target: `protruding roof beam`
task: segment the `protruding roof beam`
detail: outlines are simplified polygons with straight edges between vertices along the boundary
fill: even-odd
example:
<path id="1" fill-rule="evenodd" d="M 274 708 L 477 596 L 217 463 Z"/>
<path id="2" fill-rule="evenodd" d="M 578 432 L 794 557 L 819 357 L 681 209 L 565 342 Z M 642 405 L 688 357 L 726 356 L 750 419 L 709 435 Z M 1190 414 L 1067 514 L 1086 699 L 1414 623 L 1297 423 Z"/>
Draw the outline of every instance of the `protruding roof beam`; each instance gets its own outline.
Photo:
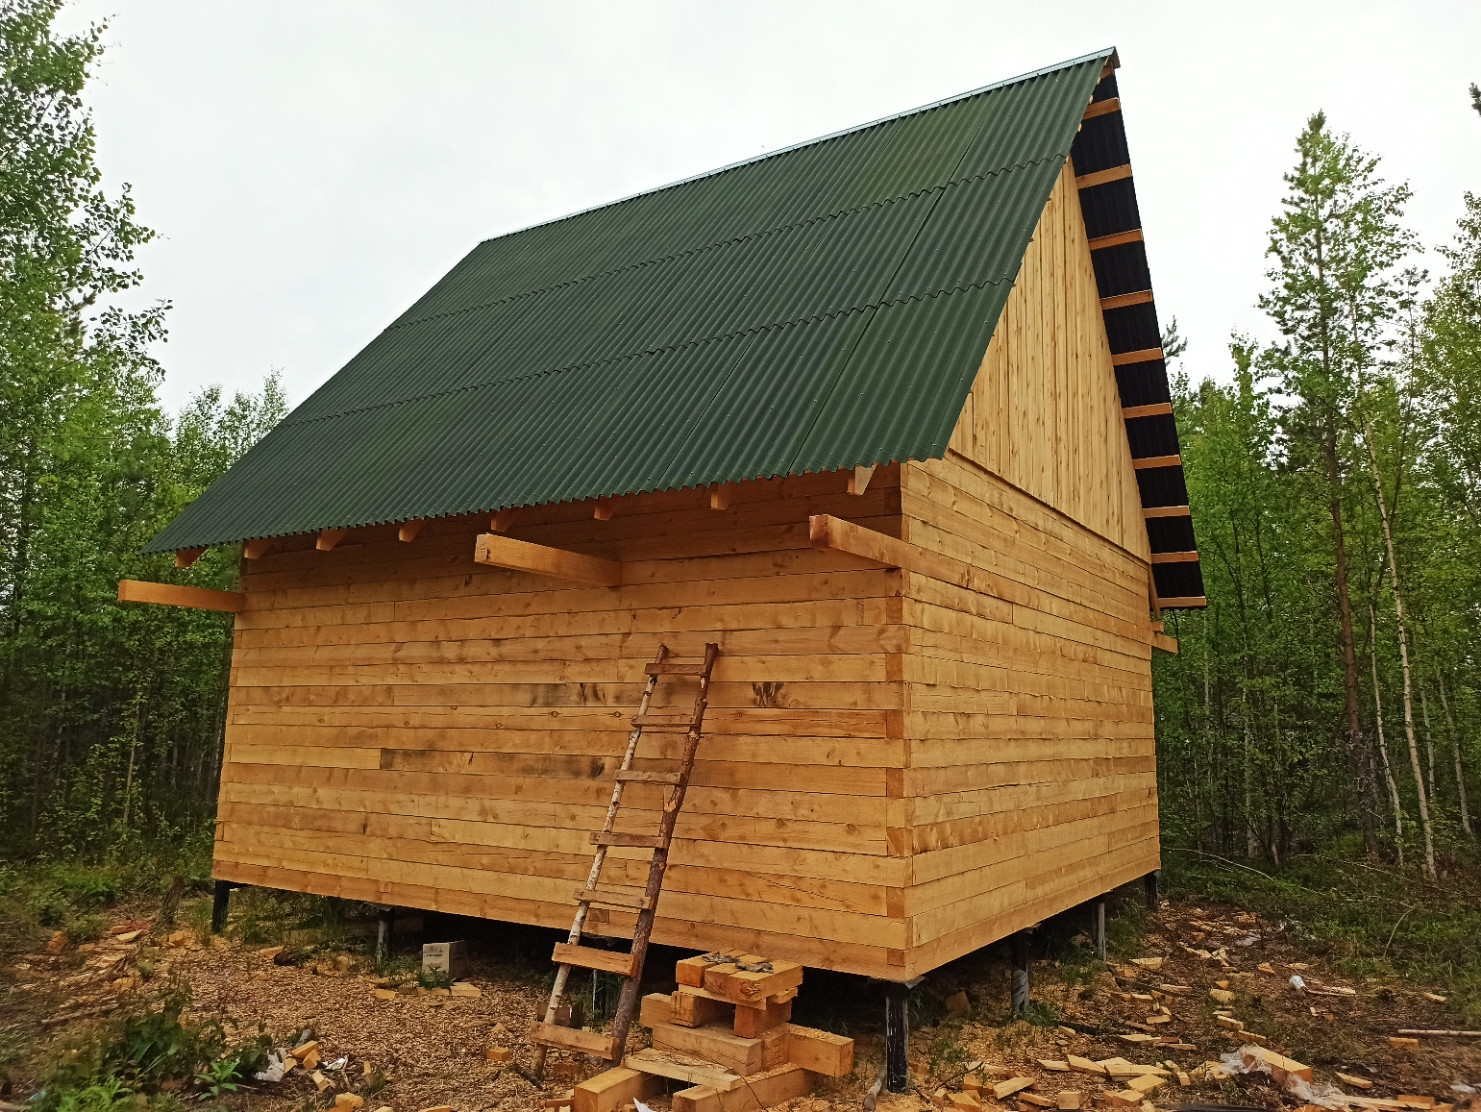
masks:
<path id="1" fill-rule="evenodd" d="M 738 485 L 734 483 L 721 483 L 713 485 L 709 488 L 709 506 L 712 510 L 723 511 L 730 506 Z"/>
<path id="2" fill-rule="evenodd" d="M 320 531 L 315 546 L 317 550 L 327 552 L 332 550 L 342 541 L 349 531 L 347 528 L 329 528 Z"/>
<path id="3" fill-rule="evenodd" d="M 622 564 L 616 561 L 529 542 L 493 533 L 484 533 L 477 538 L 474 560 L 478 563 L 601 586 L 619 586 L 622 581 Z"/>
<path id="4" fill-rule="evenodd" d="M 1104 100 L 1091 102 L 1085 111 L 1083 119 L 1089 119 L 1117 112 L 1121 110 L 1120 102 L 1118 97 L 1112 97 Z"/>
<path id="5" fill-rule="evenodd" d="M 1202 608 L 1207 607 L 1207 600 L 1205 596 L 1186 596 L 1184 597 L 1169 597 L 1160 599 L 1161 606 L 1165 608 L 1179 608 L 1183 609 Z"/>
<path id="6" fill-rule="evenodd" d="M 1199 556 L 1197 550 L 1191 551 L 1165 552 L 1153 552 L 1151 556 L 1151 563 L 1156 564 L 1185 563 L 1198 562 Z"/>
<path id="7" fill-rule="evenodd" d="M 1112 362 L 1114 366 L 1119 366 L 1163 359 L 1165 354 L 1160 346 L 1156 348 L 1144 349 L 1112 355 Z"/>
<path id="8" fill-rule="evenodd" d="M 147 603 L 239 613 L 245 605 L 245 594 L 241 592 L 216 590 L 180 585 L 124 579 L 120 581 L 118 587 L 118 597 L 119 601 Z"/>
<path id="9" fill-rule="evenodd" d="M 1166 455 L 1164 456 L 1133 458 L 1133 465 L 1136 470 L 1176 467 L 1181 467 L 1181 455 Z"/>
<path id="10" fill-rule="evenodd" d="M 1104 297 L 1100 299 L 1100 308 L 1105 311 L 1150 303 L 1154 300 L 1153 292 L 1149 289 Z"/>
<path id="11" fill-rule="evenodd" d="M 1173 411 L 1170 401 L 1130 407 L 1122 407 L 1122 413 L 1123 419 L 1128 420 L 1150 416 L 1171 415 Z"/>
<path id="12" fill-rule="evenodd" d="M 1132 177 L 1131 165 L 1123 164 L 1118 166 L 1077 176 L 1076 181 L 1077 188 L 1082 190 Z"/>
<path id="13" fill-rule="evenodd" d="M 618 501 L 615 497 L 608 496 L 597 498 L 593 512 L 593 519 L 600 521 L 610 520 L 616 510 Z"/>
<path id="14" fill-rule="evenodd" d="M 863 495 L 871 480 L 877 465 L 855 466 L 849 479 L 848 488 L 848 493 L 855 495 Z"/>
<path id="15" fill-rule="evenodd" d="M 521 507 L 507 507 L 496 512 L 491 519 L 490 530 L 495 533 L 506 533 L 513 525 L 521 512 Z"/>
<path id="16" fill-rule="evenodd" d="M 178 550 L 175 556 L 175 568 L 180 569 L 191 567 L 207 549 L 203 546 Z"/>
<path id="17" fill-rule="evenodd" d="M 1191 506 L 1185 505 L 1168 506 L 1143 507 L 1143 516 L 1148 519 L 1154 518 L 1191 517 Z"/>
<path id="18" fill-rule="evenodd" d="M 409 520 L 401 524 L 398 530 L 398 539 L 403 542 L 411 542 L 415 540 L 426 524 L 426 520 L 418 518 Z"/>
<path id="19" fill-rule="evenodd" d="M 1092 252 L 1136 242 L 1141 242 L 1144 238 L 1142 229 L 1138 228 L 1094 238 L 1088 241 L 1089 248 Z"/>
<path id="20" fill-rule="evenodd" d="M 243 555 L 246 559 L 253 560 L 260 558 L 273 548 L 276 538 L 262 538 L 245 541 L 243 549 Z"/>

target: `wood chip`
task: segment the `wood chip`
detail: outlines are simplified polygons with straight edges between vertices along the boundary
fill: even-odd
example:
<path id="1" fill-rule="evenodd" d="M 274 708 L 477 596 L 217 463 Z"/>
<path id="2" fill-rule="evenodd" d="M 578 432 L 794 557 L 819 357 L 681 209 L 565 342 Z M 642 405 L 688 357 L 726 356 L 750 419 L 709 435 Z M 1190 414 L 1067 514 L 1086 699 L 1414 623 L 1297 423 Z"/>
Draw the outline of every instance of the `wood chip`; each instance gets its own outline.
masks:
<path id="1" fill-rule="evenodd" d="M 1065 1112 L 1074 1112 L 1082 1107 L 1083 1096 L 1080 1090 L 1064 1090 L 1057 1094 L 1056 1101 L 1057 1107 Z"/>
<path id="2" fill-rule="evenodd" d="M 1214 988 L 1209 990 L 1209 996 L 1221 1003 L 1227 1004 L 1233 1002 L 1235 998 L 1235 993 L 1224 988 Z"/>
<path id="3" fill-rule="evenodd" d="M 1016 1098 L 1020 1103 L 1046 1109 L 1058 1107 L 1056 1101 L 1032 1092 L 1025 1091 L 1017 1094 Z"/>
<path id="4" fill-rule="evenodd" d="M 1160 970 L 1163 964 L 1165 959 L 1160 957 L 1143 957 L 1130 959 L 1133 964 L 1146 968 L 1154 970 Z"/>
<path id="5" fill-rule="evenodd" d="M 1058 1060 L 1038 1059 L 1038 1063 L 1043 1069 L 1055 1072 L 1062 1072 L 1069 1071 L 1071 1068 L 1067 1062 Z"/>
<path id="6" fill-rule="evenodd" d="M 1338 1072 L 1334 1075 L 1343 1083 L 1362 1090 L 1369 1090 L 1373 1088 L 1374 1084 L 1372 1080 Z"/>
<path id="7" fill-rule="evenodd" d="M 1031 1087 L 1036 1083 L 1034 1078 L 1019 1076 L 1000 1083 L 993 1086 L 993 1094 L 995 1098 L 1001 1101 L 1014 1094 Z"/>
<path id="8" fill-rule="evenodd" d="M 1070 1054 L 1067 1058 L 1068 1065 L 1075 1070 L 1105 1076 L 1106 1072 L 1105 1068 L 1093 1060 Z"/>
<path id="9" fill-rule="evenodd" d="M 1388 1041 L 1391 1048 L 1414 1048 L 1419 1046 L 1419 1041 L 1417 1038 L 1407 1037 L 1391 1036 Z"/>

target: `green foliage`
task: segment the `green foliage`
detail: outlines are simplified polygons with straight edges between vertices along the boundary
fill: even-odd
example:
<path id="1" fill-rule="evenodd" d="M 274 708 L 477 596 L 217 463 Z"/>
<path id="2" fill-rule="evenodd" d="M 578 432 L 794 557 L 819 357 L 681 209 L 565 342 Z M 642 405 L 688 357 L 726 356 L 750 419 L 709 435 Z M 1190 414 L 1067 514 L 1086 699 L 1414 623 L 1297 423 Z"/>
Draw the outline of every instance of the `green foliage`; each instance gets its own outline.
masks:
<path id="1" fill-rule="evenodd" d="M 423 968 L 418 975 L 418 982 L 420 986 L 427 989 L 442 988 L 450 988 L 452 981 L 447 970 L 435 968 Z"/>
<path id="2" fill-rule="evenodd" d="M 1474 942 L 1481 934 L 1481 873 L 1461 869 L 1441 884 L 1427 883 L 1416 869 L 1375 866 L 1352 852 L 1361 846 L 1352 843 L 1320 854 L 1297 858 L 1280 867 L 1258 868 L 1197 852 L 1169 853 L 1163 873 L 1175 895 L 1234 903 L 1258 911 L 1269 923 L 1280 923 L 1353 977 L 1376 977 L 1394 984 L 1401 978 L 1438 987 L 1470 1021 L 1481 1020 L 1481 954 Z"/>
<path id="3" fill-rule="evenodd" d="M 141 840 L 175 841 L 211 818 L 224 710 L 229 618 L 218 614 L 118 604 L 115 584 L 122 578 L 186 581 L 208 587 L 232 585 L 234 553 L 211 553 L 188 572 L 176 572 L 167 558 L 138 556 L 139 547 L 283 414 L 285 401 L 273 379 L 260 394 L 224 401 L 219 390 L 207 390 L 175 421 L 162 414 L 155 396 L 163 371 L 151 352 L 165 338 L 166 303 L 125 310 L 115 300 L 140 282 L 133 253 L 154 234 L 137 222 L 127 186 L 109 195 L 95 160 L 95 136 L 80 94 L 102 50 L 103 26 L 60 37 L 53 26 L 61 0 L 18 0 L 0 7 L 0 210 L 0 424 L 0 843 L 13 852 L 100 853 L 136 851 Z"/>

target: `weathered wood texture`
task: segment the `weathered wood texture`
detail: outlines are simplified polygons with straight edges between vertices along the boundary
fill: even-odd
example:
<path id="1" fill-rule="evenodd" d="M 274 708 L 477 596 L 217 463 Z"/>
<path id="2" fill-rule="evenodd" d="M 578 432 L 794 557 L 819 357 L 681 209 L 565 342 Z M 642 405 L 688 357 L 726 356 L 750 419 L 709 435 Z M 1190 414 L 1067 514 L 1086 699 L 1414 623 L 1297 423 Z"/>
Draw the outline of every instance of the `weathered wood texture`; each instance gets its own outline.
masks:
<path id="1" fill-rule="evenodd" d="M 568 924 L 649 662 L 661 641 L 690 659 L 720 642 L 701 751 L 680 821 L 654 936 L 660 944 L 737 950 L 896 980 L 914 975 L 1155 868 L 1158 860 L 1145 534 L 1084 232 L 1068 168 L 1045 212 L 946 459 L 880 468 L 857 496 L 842 473 L 736 484 L 718 512 L 707 489 L 616 499 L 604 521 L 589 503 L 523 510 L 508 529 L 515 539 L 621 562 L 621 586 L 586 585 L 474 562 L 475 537 L 489 529 L 488 517 L 430 521 L 406 544 L 394 525 L 355 531 L 319 552 L 312 537 L 282 540 L 243 568 L 214 870 L 220 879 L 564 928 Z M 809 544 L 810 514 L 831 514 L 990 573 L 961 586 L 931 576 L 931 559 L 895 571 Z M 652 834 L 660 785 L 632 783 L 625 830 Z M 648 852 L 614 848 L 608 876 L 641 888 Z M 630 933 L 631 911 L 593 909 L 594 933 Z M 650 737 L 672 756 L 682 736 Z M 664 683 L 678 708 L 688 688 Z"/>

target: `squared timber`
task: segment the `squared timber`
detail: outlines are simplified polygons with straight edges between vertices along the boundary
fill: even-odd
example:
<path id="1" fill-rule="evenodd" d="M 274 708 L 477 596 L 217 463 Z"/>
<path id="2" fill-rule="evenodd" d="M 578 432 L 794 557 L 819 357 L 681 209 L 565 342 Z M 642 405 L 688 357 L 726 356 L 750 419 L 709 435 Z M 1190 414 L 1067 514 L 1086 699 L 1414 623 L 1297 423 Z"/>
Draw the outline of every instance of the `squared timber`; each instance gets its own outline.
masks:
<path id="1" fill-rule="evenodd" d="M 213 871 L 223 880 L 554 927 L 568 927 L 646 675 L 661 642 L 682 660 L 720 643 L 700 747 L 659 905 L 654 942 L 701 951 L 717 949 L 895 980 L 905 980 L 1159 867 L 1146 531 L 1074 179 L 1068 164 L 1050 198 L 942 458 L 879 466 L 865 484 L 853 470 L 735 483 L 718 513 L 709 488 L 633 495 L 603 521 L 590 502 L 528 507 L 513 515 L 428 519 L 410 544 L 395 525 L 356 529 L 355 542 L 319 552 L 316 535 L 279 539 L 242 568 Z M 646 734 L 636 769 L 657 775 L 625 784 L 623 837 L 651 835 L 683 733 Z M 648 849 L 614 845 L 601 886 L 640 890 L 647 879 Z M 590 933 L 631 938 L 633 908 L 593 907 Z M 652 714 L 676 716 L 688 709 L 690 680 L 673 674 Z M 814 543 L 812 517 L 842 523 L 828 531 L 861 553 Z"/>

